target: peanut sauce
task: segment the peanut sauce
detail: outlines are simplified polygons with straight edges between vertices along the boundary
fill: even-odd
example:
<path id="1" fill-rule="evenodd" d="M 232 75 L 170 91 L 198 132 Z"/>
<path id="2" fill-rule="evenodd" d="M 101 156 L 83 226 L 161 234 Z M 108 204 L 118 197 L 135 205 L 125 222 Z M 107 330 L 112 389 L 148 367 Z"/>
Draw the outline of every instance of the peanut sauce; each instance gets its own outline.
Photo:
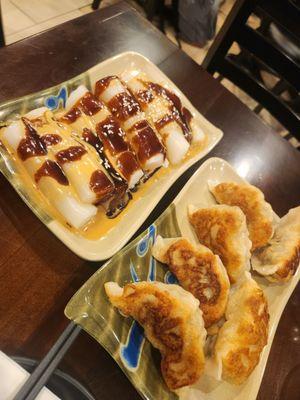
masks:
<path id="1" fill-rule="evenodd" d="M 160 153 L 164 154 L 165 153 L 164 149 L 155 133 L 152 128 L 146 120 L 142 120 L 135 124 L 131 129 L 137 131 L 136 135 L 132 139 L 133 147 L 137 149 L 136 153 L 139 160 L 142 163 L 146 162 L 150 158 L 155 155 Z"/>
<path id="2" fill-rule="evenodd" d="M 82 146 L 71 146 L 68 148 L 60 151 L 56 154 L 56 158 L 57 160 L 61 165 L 65 163 L 70 162 L 76 161 L 81 159 L 83 155 L 87 153 L 86 149 Z"/>
<path id="3" fill-rule="evenodd" d="M 142 111 L 141 110 L 140 106 L 138 103 L 131 94 L 124 91 L 125 92 L 119 93 L 116 95 L 108 102 L 108 106 L 112 113 L 115 117 L 122 121 L 125 121 L 130 117 L 137 114 L 137 113 Z"/>
<path id="4" fill-rule="evenodd" d="M 39 136 L 27 118 L 23 117 L 22 121 L 25 127 L 25 137 L 20 142 L 18 146 L 17 151 L 19 157 L 23 162 L 29 158 L 37 156 L 42 156 L 47 154 L 47 150 L 44 144 L 41 140 Z"/>
<path id="5" fill-rule="evenodd" d="M 37 171 L 35 174 L 34 179 L 35 177 L 35 182 L 38 183 L 41 178 L 44 177 L 50 177 L 56 180 L 59 184 L 67 186 L 69 183 L 67 178 L 64 174 L 58 163 L 54 161 L 48 160 L 47 159 Z"/>

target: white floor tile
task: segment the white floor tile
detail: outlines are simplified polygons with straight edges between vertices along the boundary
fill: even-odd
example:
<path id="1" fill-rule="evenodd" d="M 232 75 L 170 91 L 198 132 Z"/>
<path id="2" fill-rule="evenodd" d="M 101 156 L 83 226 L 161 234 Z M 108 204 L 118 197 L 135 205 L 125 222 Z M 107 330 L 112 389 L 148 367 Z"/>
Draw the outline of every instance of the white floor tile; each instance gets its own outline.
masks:
<path id="1" fill-rule="evenodd" d="M 50 19 L 39 24 L 36 24 L 29 28 L 16 33 L 15 34 L 7 35 L 6 40 L 6 44 L 10 44 L 17 41 L 51 28 L 69 20 L 82 16 L 82 14 L 79 10 L 75 10 L 55 18 Z"/>
<path id="2" fill-rule="evenodd" d="M 72 11 L 84 6 L 90 3 L 90 0 L 11 0 L 12 3 L 28 16 L 33 19 L 36 23 L 40 23 L 47 20 L 54 18 Z"/>
<path id="3" fill-rule="evenodd" d="M 34 25 L 34 21 L 30 19 L 27 15 L 22 12 L 16 7 L 8 0 L 2 0 L 1 5 L 2 17 L 5 35 L 9 35 L 22 30 L 31 26 Z"/>
<path id="4" fill-rule="evenodd" d="M 4 14 L 10 11 L 15 7 L 11 2 L 10 0 L 1 0 L 1 6 L 2 14 Z"/>

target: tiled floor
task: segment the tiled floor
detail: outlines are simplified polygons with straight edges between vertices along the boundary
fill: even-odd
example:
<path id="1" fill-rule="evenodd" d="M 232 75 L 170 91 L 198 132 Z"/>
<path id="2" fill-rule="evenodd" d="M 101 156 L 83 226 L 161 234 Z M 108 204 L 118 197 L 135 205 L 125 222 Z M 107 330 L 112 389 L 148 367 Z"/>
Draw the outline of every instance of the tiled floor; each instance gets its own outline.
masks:
<path id="1" fill-rule="evenodd" d="M 3 21 L 6 44 L 10 44 L 31 35 L 35 34 L 69 20 L 80 16 L 88 12 L 92 11 L 90 5 L 92 0 L 1 0 L 2 15 Z M 103 7 L 108 2 L 104 0 L 103 3 Z"/>
<path id="2" fill-rule="evenodd" d="M 91 6 L 92 0 L 0 0 L 1 4 L 6 44 L 10 44 L 31 35 L 35 34 L 92 11 Z M 201 64 L 212 42 L 207 43 L 202 49 L 184 42 L 181 42 L 183 50 L 198 63 Z M 243 92 L 229 81 L 223 80 L 222 83 L 242 101 L 251 108 L 254 108 L 255 102 Z M 218 14 L 217 25 L 217 31 L 221 28 L 235 1 L 236 0 L 225 0 L 221 6 Z M 265 121 L 275 129 L 279 134 L 284 135 L 285 131 L 281 125 L 268 113 L 265 110 L 261 115 Z M 101 5 L 101 9 L 119 1 L 120 0 L 102 0 Z M 171 27 L 166 27 L 167 36 L 176 43 L 173 31 Z M 251 23 L 254 27 L 257 22 L 254 18 Z M 293 145 L 297 145 L 297 141 L 293 140 Z M 134 0 L 127 0 L 130 2 L 136 4 Z"/>

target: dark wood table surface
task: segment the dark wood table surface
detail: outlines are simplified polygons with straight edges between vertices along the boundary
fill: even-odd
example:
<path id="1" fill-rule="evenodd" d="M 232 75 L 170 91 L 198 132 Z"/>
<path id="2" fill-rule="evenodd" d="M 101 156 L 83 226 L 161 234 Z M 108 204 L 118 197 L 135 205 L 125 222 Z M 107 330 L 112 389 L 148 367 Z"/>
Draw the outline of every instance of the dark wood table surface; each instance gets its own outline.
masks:
<path id="1" fill-rule="evenodd" d="M 107 58 L 128 50 L 136 51 L 146 56 L 171 78 L 199 110 L 213 123 L 224 131 L 224 139 L 206 158 L 217 156 L 228 160 L 234 168 L 248 168 L 246 179 L 261 188 L 277 213 L 281 216 L 300 202 L 300 154 L 262 122 L 258 117 L 150 24 L 125 3 L 120 4 L 84 16 L 37 35 L 0 49 L 0 101 L 4 101 L 55 85 L 84 71 Z M 84 282 L 92 275 L 101 264 L 84 261 L 67 249 L 31 212 L 1 174 L 0 184 L 0 349 L 8 354 L 40 359 L 45 355 L 69 322 L 64 316 L 63 310 L 69 299 Z M 292 296 L 282 316 L 274 341 L 258 397 L 259 400 L 295 400 L 299 398 L 300 352 L 300 292 L 299 287 Z M 123 373 L 101 346 L 83 331 L 72 345 L 59 367 L 79 380 L 100 400 L 116 399 L 131 400 L 140 398 Z M 144 230 L 165 209 L 188 179 L 204 160 L 200 160 L 175 183 L 138 232 Z"/>

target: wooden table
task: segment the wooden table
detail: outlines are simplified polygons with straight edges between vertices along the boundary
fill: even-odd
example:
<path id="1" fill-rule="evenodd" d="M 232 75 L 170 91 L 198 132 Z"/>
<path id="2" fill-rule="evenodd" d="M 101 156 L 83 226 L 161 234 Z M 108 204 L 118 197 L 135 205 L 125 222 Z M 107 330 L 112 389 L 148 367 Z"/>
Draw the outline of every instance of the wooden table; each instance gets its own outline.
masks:
<path id="1" fill-rule="evenodd" d="M 216 156 L 226 159 L 237 169 L 246 172 L 245 178 L 262 189 L 278 214 L 283 215 L 290 208 L 299 204 L 300 196 L 300 154 L 264 124 L 260 119 L 157 30 L 125 3 L 120 4 L 84 16 L 59 26 L 44 33 L 21 41 L 0 50 L 0 102 L 55 85 L 82 72 L 105 59 L 124 51 L 132 50 L 143 54 L 156 64 L 169 76 L 205 116 L 224 131 L 224 139 L 206 158 Z M 63 313 L 66 303 L 76 291 L 101 264 L 82 260 L 73 254 L 50 233 L 24 204 L 4 178 L 0 177 L 0 349 L 9 354 L 41 359 L 50 348 L 68 323 Z M 279 324 L 258 398 L 260 400 L 296 400 L 299 393 L 300 351 L 300 291 L 298 287 L 291 298 Z M 138 394 L 111 358 L 92 338 L 82 331 L 59 367 L 78 379 L 99 399 L 104 400 L 121 398 L 125 400 L 140 399 Z M 203 159 L 181 177 L 151 214 L 139 232 L 145 229 L 169 204 L 187 180 L 203 161 Z"/>

